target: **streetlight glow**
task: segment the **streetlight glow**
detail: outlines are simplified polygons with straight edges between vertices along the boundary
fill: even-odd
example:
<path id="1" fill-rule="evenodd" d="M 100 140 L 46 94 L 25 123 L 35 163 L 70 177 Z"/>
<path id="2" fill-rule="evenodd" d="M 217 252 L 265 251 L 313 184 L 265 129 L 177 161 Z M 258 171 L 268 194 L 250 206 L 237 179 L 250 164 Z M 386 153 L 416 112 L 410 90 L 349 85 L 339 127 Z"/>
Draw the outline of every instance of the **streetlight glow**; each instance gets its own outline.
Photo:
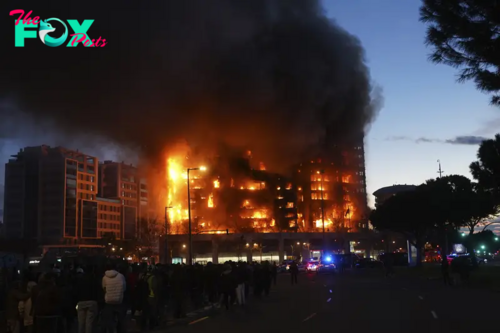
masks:
<path id="1" fill-rule="evenodd" d="M 201 171 L 205 171 L 208 169 L 204 166 L 200 166 L 199 169 Z"/>

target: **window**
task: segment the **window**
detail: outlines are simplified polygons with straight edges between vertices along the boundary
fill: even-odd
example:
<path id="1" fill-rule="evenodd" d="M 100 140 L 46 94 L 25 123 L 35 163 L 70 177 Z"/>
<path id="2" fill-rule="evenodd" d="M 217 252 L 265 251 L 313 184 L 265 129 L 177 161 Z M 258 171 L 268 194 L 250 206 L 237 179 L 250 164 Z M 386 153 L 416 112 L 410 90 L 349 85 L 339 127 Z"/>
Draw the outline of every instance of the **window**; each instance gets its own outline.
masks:
<path id="1" fill-rule="evenodd" d="M 87 168 L 87 172 L 93 174 L 95 173 L 95 167 L 93 166 L 88 165 Z"/>
<path id="2" fill-rule="evenodd" d="M 76 188 L 77 183 L 75 179 L 73 179 L 67 178 L 66 181 L 66 186 L 69 188 L 73 188 L 77 189 Z"/>
<path id="3" fill-rule="evenodd" d="M 286 208 L 294 208 L 294 203 L 292 202 L 287 202 Z"/>

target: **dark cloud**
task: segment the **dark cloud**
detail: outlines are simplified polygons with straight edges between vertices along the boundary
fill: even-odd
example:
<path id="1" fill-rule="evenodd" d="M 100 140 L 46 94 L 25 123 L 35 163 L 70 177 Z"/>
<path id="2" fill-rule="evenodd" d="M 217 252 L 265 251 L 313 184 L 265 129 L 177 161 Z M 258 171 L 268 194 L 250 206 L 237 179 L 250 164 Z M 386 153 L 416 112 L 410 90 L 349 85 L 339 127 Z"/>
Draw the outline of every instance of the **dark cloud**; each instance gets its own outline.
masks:
<path id="1" fill-rule="evenodd" d="M 482 143 L 482 141 L 489 139 L 484 137 L 478 136 L 458 136 L 452 139 L 443 140 L 441 139 L 422 137 L 415 139 L 405 136 L 392 136 L 385 139 L 388 141 L 410 141 L 416 143 L 442 143 L 458 145 L 478 145 Z"/>
<path id="2" fill-rule="evenodd" d="M 67 136 L 95 136 L 133 148 L 140 147 L 142 152 L 154 156 L 169 142 L 182 138 L 195 145 L 211 145 L 222 142 L 234 145 L 249 145 L 273 160 L 290 162 L 297 154 L 320 140 L 334 142 L 351 139 L 365 131 L 381 106 L 381 92 L 373 88 L 363 49 L 358 39 L 327 18 L 318 0 L 185 0 L 145 1 L 119 0 L 74 2 L 55 0 L 50 2 L 30 1 L 1 1 L 0 6 L 0 41 L 3 51 L 0 56 L 0 97 L 13 101 L 18 117 L 10 119 L 8 131 L 21 130 L 26 114 L 33 118 L 33 123 L 52 131 L 54 127 Z M 37 39 L 28 39 L 24 48 L 14 48 L 14 18 L 9 16 L 10 11 L 19 7 L 43 18 L 78 19 L 96 19 L 88 33 L 92 39 L 105 38 L 108 44 L 102 48 L 49 48 Z M 5 117 L 10 111 L 4 108 L 0 115 Z"/>
<path id="3" fill-rule="evenodd" d="M 413 141 L 413 139 L 409 137 L 405 136 L 391 136 L 385 139 L 388 141 Z"/>
<path id="4" fill-rule="evenodd" d="M 429 138 L 423 137 L 421 137 L 415 140 L 416 143 L 440 143 L 444 142 L 442 140 Z"/>
<path id="5" fill-rule="evenodd" d="M 458 136 L 452 139 L 446 140 L 446 143 L 452 144 L 465 145 L 480 145 L 483 141 L 488 140 L 488 138 L 480 136 Z"/>

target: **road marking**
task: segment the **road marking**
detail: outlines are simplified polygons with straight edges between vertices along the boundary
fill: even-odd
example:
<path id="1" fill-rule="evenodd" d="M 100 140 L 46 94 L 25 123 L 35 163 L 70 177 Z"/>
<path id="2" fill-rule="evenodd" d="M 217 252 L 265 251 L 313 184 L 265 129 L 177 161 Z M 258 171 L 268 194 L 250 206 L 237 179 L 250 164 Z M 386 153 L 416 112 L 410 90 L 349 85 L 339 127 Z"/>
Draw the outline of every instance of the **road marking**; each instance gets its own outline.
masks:
<path id="1" fill-rule="evenodd" d="M 327 285 L 324 285 L 324 287 L 327 287 Z"/>
<path id="2" fill-rule="evenodd" d="M 331 301 L 331 298 L 330 298 L 326 301 L 329 302 Z"/>
<path id="3" fill-rule="evenodd" d="M 315 315 L 316 317 L 316 313 L 314 313 L 312 314 L 303 320 L 303 322 L 304 322 L 314 317 Z"/>
<path id="4" fill-rule="evenodd" d="M 189 323 L 189 325 L 192 325 L 196 323 L 200 322 L 209 318 L 208 316 L 206 317 L 204 317 Z"/>
<path id="5" fill-rule="evenodd" d="M 421 300 L 425 299 L 421 296 L 417 297 Z"/>
<path id="6" fill-rule="evenodd" d="M 434 319 L 438 319 L 438 317 L 435 311 L 431 311 L 432 316 L 433 314 Z"/>

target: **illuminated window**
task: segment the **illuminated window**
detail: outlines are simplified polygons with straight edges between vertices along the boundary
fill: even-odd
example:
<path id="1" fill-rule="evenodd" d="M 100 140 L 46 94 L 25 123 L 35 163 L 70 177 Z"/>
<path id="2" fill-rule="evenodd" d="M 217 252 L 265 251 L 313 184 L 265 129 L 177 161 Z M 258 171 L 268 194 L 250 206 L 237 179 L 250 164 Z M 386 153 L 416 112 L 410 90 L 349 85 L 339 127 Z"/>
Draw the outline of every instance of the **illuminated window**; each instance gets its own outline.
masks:
<path id="1" fill-rule="evenodd" d="M 292 202 L 287 202 L 286 208 L 294 208 L 294 203 Z"/>

